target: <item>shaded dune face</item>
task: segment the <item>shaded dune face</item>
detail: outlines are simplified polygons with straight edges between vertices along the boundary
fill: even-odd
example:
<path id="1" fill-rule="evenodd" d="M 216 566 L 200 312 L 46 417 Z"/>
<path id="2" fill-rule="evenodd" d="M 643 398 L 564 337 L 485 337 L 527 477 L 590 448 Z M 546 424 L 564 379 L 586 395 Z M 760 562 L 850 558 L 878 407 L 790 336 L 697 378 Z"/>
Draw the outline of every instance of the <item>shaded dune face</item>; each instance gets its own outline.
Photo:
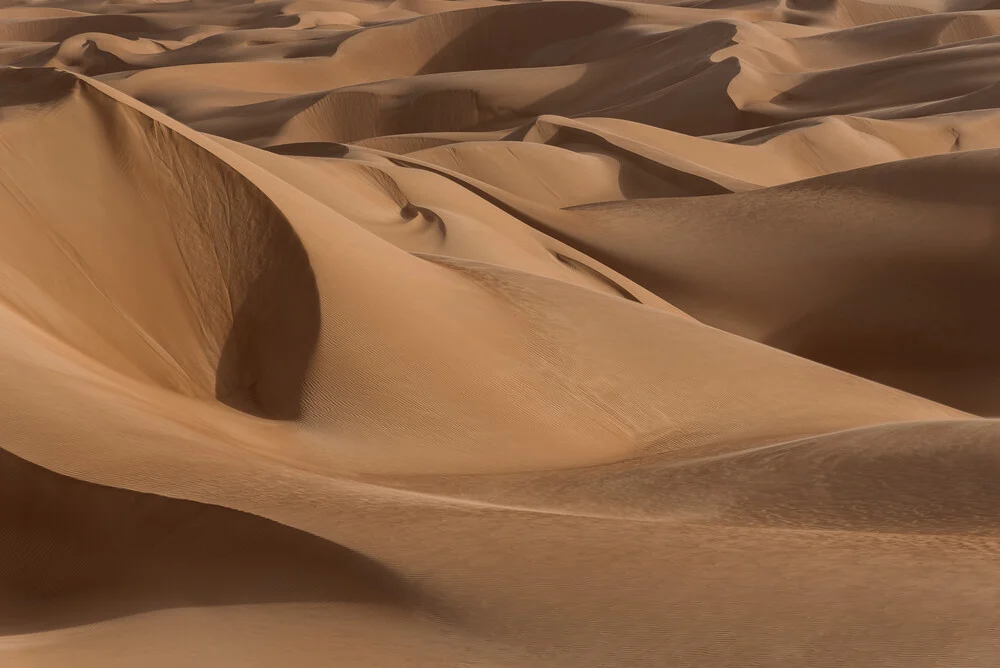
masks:
<path id="1" fill-rule="evenodd" d="M 992 372 L 998 361 L 993 334 L 999 325 L 993 310 L 979 307 L 1000 282 L 997 266 L 997 154 L 996 150 L 930 157 L 835 174 L 776 188 L 720 197 L 603 204 L 581 208 L 575 225 L 560 226 L 570 243 L 584 244 L 592 254 L 704 321 L 810 359 L 982 415 L 1000 415 L 1000 397 Z M 801 218 L 804 205 L 815 209 L 807 219 Z M 703 249 L 693 263 L 692 248 Z"/>
<path id="2" fill-rule="evenodd" d="M 238 173 L 186 139 L 62 72 L 28 69 L 3 71 L 3 86 L 12 92 L 0 114 L 4 156 L 4 187 L 0 194 L 4 231 L 13 242 L 3 248 L 7 299 L 27 318 L 94 359 L 132 377 L 194 397 L 213 398 L 253 414 L 282 420 L 298 416 L 301 388 L 320 324 L 317 290 L 306 252 L 289 224 L 269 200 Z M 53 197 L 38 188 L 51 181 L 66 183 L 64 196 Z M 51 150 L 30 148 L 42 137 L 65 137 L 65 144 L 49 143 Z M 86 174 L 66 165 L 61 151 L 71 151 Z M 30 290 L 36 297 L 28 302 L 18 291 Z"/>
<path id="3" fill-rule="evenodd" d="M 388 569 L 348 549 L 318 537 L 239 511 L 86 483 L 56 474 L 0 450 L 0 569 L 0 594 L 5 602 L 0 613 L 0 636 L 85 624 L 138 613 L 171 608 L 295 602 L 327 602 L 407 608 L 411 588 Z"/>
<path id="4" fill-rule="evenodd" d="M 446 130 L 469 130 L 510 125 L 512 110 L 491 100 L 489 92 L 455 86 L 447 79 L 432 75 L 477 71 L 501 71 L 534 68 L 576 65 L 589 59 L 577 41 L 620 26 L 629 16 L 626 10 L 594 4 L 563 2 L 536 6 L 522 5 L 476 8 L 444 13 L 365 31 L 344 41 L 335 57 L 345 68 L 364 67 L 370 81 L 386 80 L 383 86 L 365 87 L 362 80 L 352 87 L 330 92 L 289 118 L 280 130 L 276 143 L 297 142 L 301 137 L 332 142 L 353 142 L 383 135 Z M 409 86 L 406 77 L 413 77 L 414 87 Z"/>

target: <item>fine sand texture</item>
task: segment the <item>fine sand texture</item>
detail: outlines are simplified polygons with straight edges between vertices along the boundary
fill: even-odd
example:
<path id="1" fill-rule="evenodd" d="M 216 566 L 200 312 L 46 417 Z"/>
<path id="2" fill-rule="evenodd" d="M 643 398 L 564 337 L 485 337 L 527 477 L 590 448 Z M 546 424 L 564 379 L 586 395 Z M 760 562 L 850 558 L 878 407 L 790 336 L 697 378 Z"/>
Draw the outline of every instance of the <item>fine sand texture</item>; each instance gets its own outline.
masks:
<path id="1" fill-rule="evenodd" d="M 0 0 L 0 665 L 4 668 L 1000 668 L 1000 172 L 1000 3 L 991 0 L 233 0 Z"/>

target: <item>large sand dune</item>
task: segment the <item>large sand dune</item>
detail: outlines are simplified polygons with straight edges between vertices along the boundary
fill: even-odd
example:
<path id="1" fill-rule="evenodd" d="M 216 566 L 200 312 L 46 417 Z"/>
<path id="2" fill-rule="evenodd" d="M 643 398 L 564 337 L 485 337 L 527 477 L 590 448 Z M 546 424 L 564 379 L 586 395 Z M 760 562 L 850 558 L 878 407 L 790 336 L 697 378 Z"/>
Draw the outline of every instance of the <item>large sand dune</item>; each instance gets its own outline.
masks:
<path id="1" fill-rule="evenodd" d="M 0 665 L 15 668 L 178 666 L 799 667 L 986 668 L 1000 663 L 1000 313 L 991 300 L 1000 286 L 1000 18 L 999 5 L 971 0 L 589 1 L 400 0 L 6 1 L 0 0 Z"/>

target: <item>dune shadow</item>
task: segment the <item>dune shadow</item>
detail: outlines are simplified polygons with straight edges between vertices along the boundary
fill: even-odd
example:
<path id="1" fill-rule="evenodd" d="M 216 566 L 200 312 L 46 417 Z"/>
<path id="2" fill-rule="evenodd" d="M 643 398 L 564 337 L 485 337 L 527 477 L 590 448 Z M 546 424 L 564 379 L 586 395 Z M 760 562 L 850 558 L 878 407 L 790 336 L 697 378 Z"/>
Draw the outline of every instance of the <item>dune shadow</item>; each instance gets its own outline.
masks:
<path id="1" fill-rule="evenodd" d="M 319 338 L 320 322 L 319 292 L 306 250 L 287 221 L 275 221 L 263 244 L 267 247 L 255 250 L 261 265 L 259 272 L 249 283 L 239 304 L 233 304 L 235 310 L 231 328 L 223 345 L 216 372 L 215 395 L 219 401 L 244 412 L 260 417 L 278 420 L 291 420 L 299 417 L 307 372 Z"/>
<path id="2" fill-rule="evenodd" d="M 907 160 L 873 165 L 816 177 L 793 183 L 796 188 L 824 191 L 834 188 L 849 188 L 856 191 L 871 192 L 898 199 L 937 204 L 990 207 L 1000 205 L 1000 195 L 996 187 L 996 162 L 1000 149 L 985 149 L 923 156 Z"/>
<path id="3" fill-rule="evenodd" d="M 995 260 L 1000 254 L 1000 236 L 994 231 L 980 252 L 959 258 L 908 257 L 885 258 L 882 263 L 858 274 L 856 281 L 844 281 L 839 296 L 814 306 L 813 311 L 760 339 L 766 345 L 984 417 L 1000 416 L 1000 385 L 994 372 L 1000 365 L 1000 353 L 994 341 L 1000 322 L 994 309 L 983 309 L 1000 277 Z"/>
<path id="4" fill-rule="evenodd" d="M 57 103 L 68 95 L 78 85 L 78 79 L 71 74 L 59 70 L 47 68 L 24 68 L 2 67 L 0 73 L 0 114 L 3 108 L 27 105 L 51 105 Z"/>
<path id="5" fill-rule="evenodd" d="M 602 31 L 622 27 L 630 17 L 629 12 L 622 8 L 587 2 L 570 1 L 558 3 L 522 3 L 470 9 L 467 14 L 456 17 L 433 17 L 434 24 L 467 17 L 471 19 L 449 40 L 438 48 L 433 56 L 419 69 L 418 75 L 448 72 L 536 67 L 556 64 L 564 65 L 575 61 L 555 52 L 548 56 L 539 58 L 538 53 L 550 53 L 552 44 L 593 36 Z"/>
<path id="6" fill-rule="evenodd" d="M 325 93 L 307 93 L 280 97 L 276 99 L 213 110 L 210 114 L 191 118 L 176 114 L 178 118 L 200 131 L 218 135 L 240 142 L 253 143 L 273 139 L 290 120 L 324 98 Z"/>
<path id="7" fill-rule="evenodd" d="M 270 146 L 265 149 L 270 152 L 282 155 L 308 157 L 341 158 L 345 157 L 349 152 L 349 147 L 345 144 L 329 142 L 299 142 Z"/>
<path id="8" fill-rule="evenodd" d="M 0 636 L 65 628 L 134 614 L 181 607 L 308 602 L 344 602 L 408 607 L 412 599 L 410 586 L 385 566 L 346 547 L 261 517 L 222 507 L 99 485 L 60 475 L 0 449 Z"/>
<path id="9" fill-rule="evenodd" d="M 587 62 L 581 76 L 570 85 L 558 88 L 532 104 L 530 109 L 536 116 L 548 114 L 572 118 L 601 117 L 622 119 L 695 136 L 746 129 L 764 121 L 756 115 L 738 108 L 728 94 L 729 85 L 741 71 L 740 61 L 732 57 L 716 62 L 712 60 L 712 55 L 735 43 L 736 26 L 719 21 L 689 26 L 665 33 L 635 34 L 621 29 L 621 46 L 601 59 Z"/>

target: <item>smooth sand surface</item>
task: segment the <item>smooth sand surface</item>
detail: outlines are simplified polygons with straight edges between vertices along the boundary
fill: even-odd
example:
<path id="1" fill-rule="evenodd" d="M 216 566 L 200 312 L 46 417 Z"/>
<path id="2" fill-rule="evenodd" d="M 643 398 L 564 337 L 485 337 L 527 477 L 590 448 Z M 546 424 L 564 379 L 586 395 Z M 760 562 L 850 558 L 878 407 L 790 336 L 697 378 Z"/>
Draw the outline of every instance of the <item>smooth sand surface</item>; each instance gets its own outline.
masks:
<path id="1" fill-rule="evenodd" d="M 992 303 L 1000 284 L 1000 4 L 978 0 L 518 1 L 474 0 L 0 1 L 0 666 L 15 668 L 221 667 L 770 668 L 990 668 L 1000 661 L 1000 309 Z"/>

